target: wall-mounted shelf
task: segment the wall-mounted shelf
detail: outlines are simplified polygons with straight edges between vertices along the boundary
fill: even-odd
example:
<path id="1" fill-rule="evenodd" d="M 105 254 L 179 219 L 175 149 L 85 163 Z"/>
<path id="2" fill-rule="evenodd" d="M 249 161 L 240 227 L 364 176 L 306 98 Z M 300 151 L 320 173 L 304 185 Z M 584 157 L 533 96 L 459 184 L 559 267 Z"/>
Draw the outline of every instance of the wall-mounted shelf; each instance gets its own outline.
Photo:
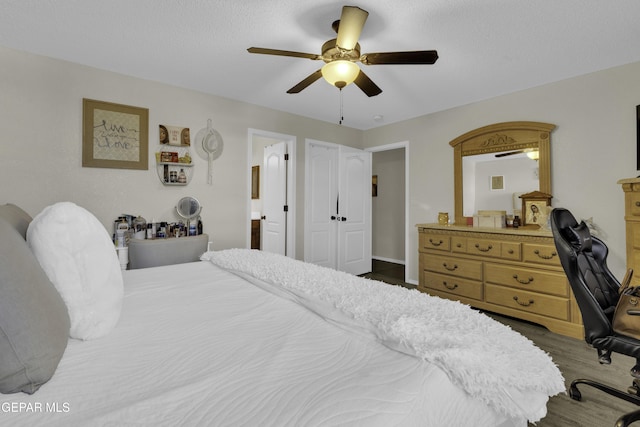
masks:
<path id="1" fill-rule="evenodd" d="M 158 173 L 158 178 L 162 184 L 169 186 L 184 186 L 189 184 L 193 175 L 193 162 L 189 150 L 190 146 L 160 145 L 156 154 L 156 169 Z M 184 172 L 185 178 L 185 182 L 181 182 L 180 178 L 180 172 Z M 188 160 L 188 162 L 180 161 L 177 159 L 184 160 Z M 160 154 L 165 152 L 165 157 Z M 174 154 L 172 156 L 166 153 Z M 167 161 L 169 159 L 173 161 Z"/>
<path id="2" fill-rule="evenodd" d="M 177 157 L 182 158 L 189 152 L 189 146 L 159 146 L 159 150 L 156 154 L 156 166 L 158 177 L 162 184 L 169 186 L 185 186 L 190 183 L 193 175 L 193 162 L 189 163 L 172 161 L 163 161 L 159 160 L 160 156 L 160 152 L 172 152 L 177 153 Z M 186 182 L 180 182 L 180 172 L 184 172 L 186 178 Z"/>
<path id="3" fill-rule="evenodd" d="M 193 163 L 158 162 L 157 165 L 157 171 L 159 179 L 164 185 L 171 186 L 186 186 L 191 181 L 193 168 Z M 180 171 L 184 171 L 186 178 L 186 182 L 179 182 L 179 177 Z M 175 179 L 171 177 L 172 173 L 175 173 Z"/>

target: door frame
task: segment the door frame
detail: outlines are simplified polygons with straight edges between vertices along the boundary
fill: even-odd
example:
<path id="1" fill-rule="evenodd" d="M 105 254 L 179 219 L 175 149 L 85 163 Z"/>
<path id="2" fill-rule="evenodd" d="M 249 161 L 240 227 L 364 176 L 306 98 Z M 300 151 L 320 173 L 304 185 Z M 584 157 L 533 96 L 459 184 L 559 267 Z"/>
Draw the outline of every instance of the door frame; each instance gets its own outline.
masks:
<path id="1" fill-rule="evenodd" d="M 365 148 L 364 151 L 377 152 L 388 151 L 396 149 L 405 148 L 405 154 L 404 158 L 405 166 L 405 228 L 404 233 L 405 259 L 405 263 L 404 267 L 405 271 L 405 282 L 418 285 L 415 280 L 407 280 L 408 276 L 407 272 L 412 270 L 414 267 L 412 264 L 411 257 L 409 257 L 410 251 L 409 245 L 410 239 L 410 233 L 415 230 L 409 228 L 409 196 L 410 156 L 410 146 L 409 141 L 402 141 L 400 142 L 392 143 L 378 146 Z"/>
<path id="2" fill-rule="evenodd" d="M 295 197 L 296 191 L 296 166 L 295 168 L 296 158 L 295 152 L 297 137 L 290 135 L 250 128 L 248 128 L 248 134 L 247 167 L 246 165 L 247 177 L 246 198 L 247 202 L 246 215 L 246 248 L 251 248 L 251 171 L 253 156 L 253 147 L 254 139 L 259 138 L 273 139 L 274 143 L 279 142 L 285 142 L 287 146 L 287 152 L 289 159 L 287 162 L 287 203 L 288 207 L 287 220 L 287 257 L 296 258 L 296 249 L 295 245 L 296 237 L 296 201 Z"/>

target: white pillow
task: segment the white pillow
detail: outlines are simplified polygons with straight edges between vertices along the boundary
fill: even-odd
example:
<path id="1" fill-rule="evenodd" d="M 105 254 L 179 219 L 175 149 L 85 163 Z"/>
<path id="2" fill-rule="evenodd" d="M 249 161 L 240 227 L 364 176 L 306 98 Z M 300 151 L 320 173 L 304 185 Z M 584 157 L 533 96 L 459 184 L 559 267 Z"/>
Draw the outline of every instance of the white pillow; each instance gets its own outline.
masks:
<path id="1" fill-rule="evenodd" d="M 70 202 L 62 202 L 47 207 L 33 219 L 27 231 L 27 242 L 45 272 L 60 294 L 67 307 L 70 320 L 70 337 L 85 340 L 102 337 L 109 333 L 115 327 L 120 315 L 123 296 L 123 282 L 121 269 L 113 243 L 104 226 L 88 211 Z"/>

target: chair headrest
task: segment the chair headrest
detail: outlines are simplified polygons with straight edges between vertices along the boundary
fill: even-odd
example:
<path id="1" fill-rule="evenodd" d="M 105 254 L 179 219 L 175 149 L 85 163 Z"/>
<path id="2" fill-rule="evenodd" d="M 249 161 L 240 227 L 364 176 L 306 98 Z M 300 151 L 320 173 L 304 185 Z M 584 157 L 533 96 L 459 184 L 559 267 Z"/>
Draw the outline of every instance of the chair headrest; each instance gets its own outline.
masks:
<path id="1" fill-rule="evenodd" d="M 592 247 L 592 238 L 588 227 L 584 221 L 582 221 L 574 227 L 565 227 L 566 235 L 567 239 L 572 246 L 579 252 L 591 251 Z"/>

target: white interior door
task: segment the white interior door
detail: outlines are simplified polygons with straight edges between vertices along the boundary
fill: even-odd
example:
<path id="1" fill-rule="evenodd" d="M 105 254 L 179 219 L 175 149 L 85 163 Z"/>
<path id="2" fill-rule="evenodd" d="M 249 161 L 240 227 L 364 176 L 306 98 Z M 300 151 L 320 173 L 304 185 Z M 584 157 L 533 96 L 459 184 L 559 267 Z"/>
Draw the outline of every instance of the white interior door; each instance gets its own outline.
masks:
<path id="1" fill-rule="evenodd" d="M 261 236 L 262 239 L 261 246 L 264 251 L 286 255 L 287 247 L 286 243 L 287 239 L 287 214 L 285 206 L 287 206 L 287 174 L 286 153 L 287 147 L 285 142 L 281 142 L 265 147 L 264 151 L 263 174 L 264 185 L 262 229 Z"/>
<path id="2" fill-rule="evenodd" d="M 347 272 L 358 275 L 371 271 L 372 256 L 371 251 L 371 153 L 347 147 L 341 147 L 340 151 L 338 241 L 338 269 Z"/>
<path id="3" fill-rule="evenodd" d="M 305 216 L 305 261 L 331 268 L 336 268 L 337 260 L 336 244 L 337 240 L 337 214 L 338 190 L 337 186 L 338 178 L 338 147 L 327 146 L 311 143 L 306 147 Z"/>
<path id="4" fill-rule="evenodd" d="M 306 146 L 305 219 L 305 261 L 355 274 L 371 272 L 371 153 L 335 144 L 312 142 Z"/>

